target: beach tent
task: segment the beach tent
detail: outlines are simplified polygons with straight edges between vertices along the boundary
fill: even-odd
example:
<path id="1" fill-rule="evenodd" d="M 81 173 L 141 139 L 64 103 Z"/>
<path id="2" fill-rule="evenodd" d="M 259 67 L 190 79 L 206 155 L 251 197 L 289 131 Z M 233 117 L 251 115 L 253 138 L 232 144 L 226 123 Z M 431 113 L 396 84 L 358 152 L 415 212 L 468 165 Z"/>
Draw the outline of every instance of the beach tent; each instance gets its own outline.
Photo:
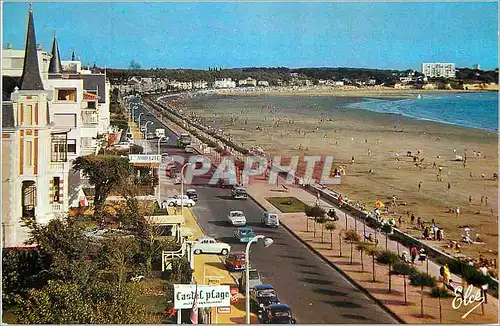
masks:
<path id="1" fill-rule="evenodd" d="M 375 204 L 376 207 L 383 207 L 386 205 L 384 203 L 380 201 L 376 201 Z"/>

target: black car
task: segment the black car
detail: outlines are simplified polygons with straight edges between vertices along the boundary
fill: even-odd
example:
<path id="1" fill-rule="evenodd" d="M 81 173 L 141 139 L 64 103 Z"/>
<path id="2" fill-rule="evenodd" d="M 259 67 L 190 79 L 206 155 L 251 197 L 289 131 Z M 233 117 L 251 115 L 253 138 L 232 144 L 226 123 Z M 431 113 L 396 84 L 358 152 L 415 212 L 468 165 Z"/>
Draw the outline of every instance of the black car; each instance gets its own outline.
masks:
<path id="1" fill-rule="evenodd" d="M 289 305 L 285 304 L 271 304 L 259 314 L 259 323 L 264 324 L 295 324 L 296 320 L 293 317 L 291 309 Z"/>
<path id="2" fill-rule="evenodd" d="M 196 202 L 199 198 L 197 192 L 193 189 L 189 189 L 186 191 L 186 195 L 187 195 L 189 199 L 191 199 Z"/>
<path id="3" fill-rule="evenodd" d="M 280 302 L 276 292 L 272 286 L 264 284 L 260 284 L 255 286 L 250 293 L 250 307 L 251 311 L 259 312 L 265 309 L 270 305 Z"/>

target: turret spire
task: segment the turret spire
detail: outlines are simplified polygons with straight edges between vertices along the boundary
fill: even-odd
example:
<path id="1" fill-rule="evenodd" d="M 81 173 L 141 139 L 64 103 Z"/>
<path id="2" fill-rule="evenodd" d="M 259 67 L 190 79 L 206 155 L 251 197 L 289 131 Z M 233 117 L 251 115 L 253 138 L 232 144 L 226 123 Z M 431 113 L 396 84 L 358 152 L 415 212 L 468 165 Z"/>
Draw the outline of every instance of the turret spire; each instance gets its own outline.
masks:
<path id="1" fill-rule="evenodd" d="M 33 12 L 31 3 L 30 2 L 29 7 L 28 25 L 25 51 L 23 71 L 21 81 L 20 90 L 43 90 L 43 84 L 40 75 L 38 60 L 37 45 L 35 35 L 35 31 L 33 17 Z"/>
<path id="2" fill-rule="evenodd" d="M 75 61 L 75 51 L 73 50 L 72 52 L 72 56 L 71 61 Z"/>
<path id="3" fill-rule="evenodd" d="M 58 45 L 55 35 L 54 36 L 52 48 L 52 55 L 49 66 L 49 73 L 52 74 L 59 74 L 63 71 L 60 59 Z"/>

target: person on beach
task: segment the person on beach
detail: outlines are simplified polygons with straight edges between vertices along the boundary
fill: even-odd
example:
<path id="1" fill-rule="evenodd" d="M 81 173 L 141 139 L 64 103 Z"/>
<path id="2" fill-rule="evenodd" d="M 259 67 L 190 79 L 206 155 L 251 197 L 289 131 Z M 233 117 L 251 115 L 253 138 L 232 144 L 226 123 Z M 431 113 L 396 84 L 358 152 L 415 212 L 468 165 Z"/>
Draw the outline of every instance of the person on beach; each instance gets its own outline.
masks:
<path id="1" fill-rule="evenodd" d="M 352 163 L 356 162 L 355 161 L 354 155 L 353 157 L 352 155 L 351 162 Z"/>
<path id="2" fill-rule="evenodd" d="M 411 217 L 411 224 L 414 224 L 415 218 L 415 216 L 412 212 Z"/>
<path id="3" fill-rule="evenodd" d="M 450 183 L 448 181 L 447 188 L 448 192 L 449 191 L 451 187 Z"/>
<path id="4" fill-rule="evenodd" d="M 488 206 L 488 197 L 485 197 L 485 205 Z"/>
<path id="5" fill-rule="evenodd" d="M 470 194 L 468 199 L 469 203 L 470 204 L 471 204 L 472 198 L 472 197 Z"/>
<path id="6" fill-rule="evenodd" d="M 418 252 L 417 248 L 414 246 L 413 246 L 410 251 L 411 259 L 411 263 L 414 264 L 417 256 Z"/>
<path id="7" fill-rule="evenodd" d="M 481 196 L 481 206 L 484 202 L 484 196 Z"/>
<path id="8" fill-rule="evenodd" d="M 419 181 L 418 185 L 418 189 L 420 192 L 422 185 L 422 181 Z"/>
<path id="9" fill-rule="evenodd" d="M 459 217 L 460 213 L 460 207 L 457 207 L 455 211 L 457 219 Z"/>

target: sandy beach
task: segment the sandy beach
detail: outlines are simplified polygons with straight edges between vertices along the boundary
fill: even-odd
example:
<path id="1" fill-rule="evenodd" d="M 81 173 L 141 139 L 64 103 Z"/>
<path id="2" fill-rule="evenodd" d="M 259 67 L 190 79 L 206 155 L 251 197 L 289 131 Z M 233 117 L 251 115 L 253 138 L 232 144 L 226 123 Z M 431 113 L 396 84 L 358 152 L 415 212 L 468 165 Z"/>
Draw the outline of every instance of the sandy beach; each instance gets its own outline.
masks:
<path id="1" fill-rule="evenodd" d="M 393 195 L 397 198 L 397 207 L 391 208 L 401 215 L 403 222 L 399 227 L 415 236 L 420 236 L 423 232 L 411 224 L 408 213 L 420 216 L 430 225 L 432 218 L 444 231 L 445 240 L 432 244 L 452 254 L 477 258 L 480 252 L 490 259 L 498 256 L 498 201 L 498 182 L 492 179 L 498 165 L 498 135 L 493 132 L 407 118 L 400 115 L 386 114 L 354 109 L 339 109 L 330 111 L 326 117 L 319 109 L 317 113 L 312 106 L 306 115 L 299 110 L 274 109 L 253 104 L 242 108 L 239 101 L 232 107 L 222 109 L 210 103 L 205 105 L 203 97 L 195 102 L 173 102 L 173 106 L 205 119 L 205 123 L 221 129 L 246 147 L 259 146 L 271 155 L 332 155 L 336 166 L 343 166 L 346 171 L 341 185 L 330 187 L 356 201 L 362 202 L 371 210 L 377 200 L 390 203 Z M 410 94 L 420 93 L 412 90 L 362 92 L 346 91 L 341 96 L 362 97 L 392 96 L 402 98 Z M 465 226 L 472 228 L 471 237 L 475 240 L 477 233 L 484 244 L 461 244 L 461 253 L 446 248 L 450 240 L 460 241 L 462 230 Z M 406 156 L 408 150 L 419 157 L 420 165 L 416 166 L 412 158 Z M 454 160 L 456 155 L 467 156 L 466 164 Z M 255 93 L 246 93 L 250 102 Z M 455 210 L 460 206 L 460 215 L 456 217 Z"/>

